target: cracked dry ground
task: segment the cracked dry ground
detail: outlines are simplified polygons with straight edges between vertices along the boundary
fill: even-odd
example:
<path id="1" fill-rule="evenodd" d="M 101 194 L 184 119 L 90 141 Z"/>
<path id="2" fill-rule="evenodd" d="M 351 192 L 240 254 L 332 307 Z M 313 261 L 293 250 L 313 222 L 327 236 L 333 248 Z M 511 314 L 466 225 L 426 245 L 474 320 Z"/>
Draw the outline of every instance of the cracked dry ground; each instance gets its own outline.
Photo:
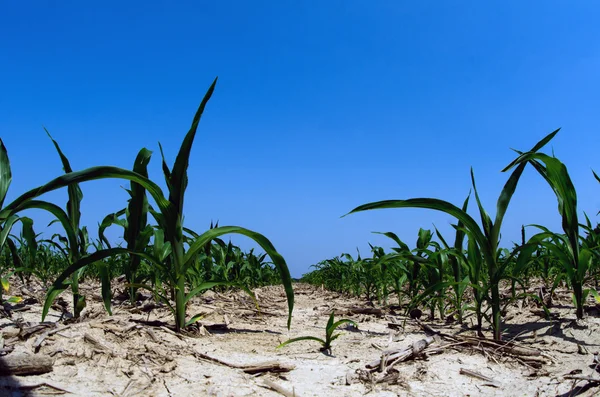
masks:
<path id="1" fill-rule="evenodd" d="M 2 360 L 8 362 L 10 357 L 24 357 L 39 365 L 46 363 L 52 371 L 37 375 L 0 377 L 0 394 L 6 396 L 72 395 L 77 396 L 351 396 L 507 396 L 591 396 L 600 393 L 600 384 L 572 377 L 600 378 L 594 363 L 594 353 L 600 349 L 600 307 L 591 306 L 584 319 L 576 322 L 568 293 L 557 294 L 550 321 L 533 302 L 522 301 L 509 307 L 505 320 L 505 341 L 515 342 L 506 346 L 478 342 L 474 331 L 469 329 L 470 317 L 463 326 L 425 319 L 419 324 L 388 308 L 371 307 L 365 302 L 303 284 L 295 284 L 296 301 L 291 331 L 286 330 L 287 306 L 282 287 L 264 287 L 256 290 L 260 314 L 251 298 L 242 292 L 220 293 L 208 292 L 191 303 L 187 314 L 205 313 L 198 326 L 181 336 L 171 330 L 172 318 L 167 308 L 154 306 L 148 295 L 143 295 L 135 307 L 115 301 L 112 317 L 105 313 L 98 294 L 98 285 L 83 284 L 82 290 L 89 300 L 81 320 L 59 322 L 61 305 L 55 304 L 45 323 L 40 324 L 43 293 L 41 285 L 31 282 L 26 288 L 13 279 L 13 294 L 21 294 L 26 303 L 11 306 L 10 317 L 4 315 L 0 322 L 2 338 Z M 341 336 L 333 342 L 332 356 L 321 353 L 317 342 L 303 341 L 275 349 L 282 342 L 292 337 L 309 335 L 323 338 L 327 321 L 333 308 L 337 318 L 351 318 L 359 327 L 340 327 Z M 406 361 L 394 361 L 389 352 L 400 352 Z M 66 291 L 62 296 L 66 304 L 71 298 Z M 432 337 L 430 331 L 441 333 Z"/>

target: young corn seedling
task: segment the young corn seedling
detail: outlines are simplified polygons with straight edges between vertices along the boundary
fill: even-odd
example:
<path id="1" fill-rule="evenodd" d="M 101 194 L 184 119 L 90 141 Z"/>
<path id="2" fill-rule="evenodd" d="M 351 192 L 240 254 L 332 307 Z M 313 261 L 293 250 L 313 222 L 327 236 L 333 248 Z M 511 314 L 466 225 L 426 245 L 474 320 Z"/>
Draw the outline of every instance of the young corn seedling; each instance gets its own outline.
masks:
<path id="1" fill-rule="evenodd" d="M 344 324 L 349 324 L 358 329 L 358 325 L 353 321 L 348 319 L 341 319 L 334 323 L 334 311 L 332 311 L 326 326 L 325 340 L 320 338 L 312 336 L 306 336 L 294 338 L 280 344 L 277 348 L 278 349 L 292 343 L 300 341 L 309 340 L 315 341 L 320 343 L 321 345 L 320 351 L 324 352 L 326 354 L 331 355 L 331 343 L 339 337 L 341 333 L 334 334 L 334 331 L 339 327 Z"/>
<path id="2" fill-rule="evenodd" d="M 453 288 L 454 292 L 454 301 L 453 303 L 456 310 L 458 324 L 462 324 L 463 320 L 463 309 L 462 298 L 465 292 L 466 287 L 468 283 L 468 276 L 463 276 L 463 267 L 465 262 L 460 259 L 463 252 L 463 248 L 465 236 L 466 236 L 463 223 L 459 221 L 455 226 L 456 232 L 454 245 L 451 250 L 441 234 L 436 230 L 436 234 L 446 249 L 450 251 L 450 254 L 448 259 L 450 263 L 454 280 Z M 470 192 L 463 204 L 462 211 L 466 212 L 467 210 L 470 197 Z"/>
<path id="3" fill-rule="evenodd" d="M 482 227 L 465 211 L 446 201 L 432 198 L 417 198 L 405 200 L 391 200 L 368 203 L 355 208 L 347 215 L 362 211 L 392 208 L 424 208 L 443 212 L 454 217 L 464 224 L 465 232 L 469 238 L 475 241 L 482 254 L 489 275 L 489 289 L 491 293 L 492 323 L 494 334 L 494 339 L 501 340 L 502 331 L 499 283 L 506 276 L 505 272 L 506 268 L 503 264 L 498 262 L 498 257 L 501 225 L 511 199 L 516 189 L 518 182 L 526 164 L 525 162 L 520 162 L 506 183 L 498 199 L 496 216 L 494 221 L 483 208 L 476 188 L 474 175 L 471 169 L 471 176 L 473 187 L 481 218 Z M 549 142 L 557 132 L 558 133 L 558 129 L 541 140 L 531 149 L 530 153 L 535 153 Z"/>

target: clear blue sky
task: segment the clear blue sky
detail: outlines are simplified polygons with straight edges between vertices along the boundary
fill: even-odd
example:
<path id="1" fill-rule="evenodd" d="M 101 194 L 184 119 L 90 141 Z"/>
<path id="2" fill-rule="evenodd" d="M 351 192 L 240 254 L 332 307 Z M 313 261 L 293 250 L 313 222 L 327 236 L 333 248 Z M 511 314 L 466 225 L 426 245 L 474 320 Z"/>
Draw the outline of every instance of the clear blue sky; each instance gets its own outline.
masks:
<path id="1" fill-rule="evenodd" d="M 362 213 L 339 219 L 354 207 L 370 201 L 416 197 L 438 197 L 460 205 L 470 190 L 469 168 L 473 165 L 484 205 L 494 215 L 496 199 L 508 175 L 499 171 L 515 157 L 510 148 L 527 149 L 553 129 L 563 128 L 552 144 L 557 156 L 566 163 L 579 192 L 580 210 L 594 216 L 600 208 L 600 185 L 592 178 L 591 167 L 599 171 L 600 81 L 600 4 L 596 1 L 445 1 L 188 1 L 101 1 L 0 1 L 0 135 L 8 149 L 14 174 L 9 199 L 62 173 L 60 162 L 41 126 L 47 127 L 62 147 L 76 170 L 100 164 L 130 168 L 138 150 L 144 146 L 154 151 L 150 172 L 154 181 L 163 182 L 157 141 L 161 142 L 171 165 L 200 100 L 216 75 L 220 79 L 203 118 L 192 154 L 186 203 L 186 225 L 201 232 L 215 219 L 222 225 L 243 225 L 267 235 L 287 260 L 295 277 L 307 272 L 309 265 L 344 252 L 368 254 L 368 243 L 389 247 L 387 239 L 371 231 L 393 231 L 413 246 L 419 227 L 431 228 L 433 223 L 450 239 L 452 218 L 425 210 L 391 210 Z M 560 231 L 554 194 L 531 168 L 524 175 L 503 225 L 503 244 L 519 240 L 521 224 L 541 223 Z M 93 231 L 105 214 L 124 208 L 127 196 L 117 180 L 84 184 L 83 220 Z M 45 231 L 49 217 L 33 212 L 37 231 Z M 64 206 L 66 193 L 55 193 L 46 197 Z M 253 244 L 236 236 L 233 241 L 247 248 Z"/>

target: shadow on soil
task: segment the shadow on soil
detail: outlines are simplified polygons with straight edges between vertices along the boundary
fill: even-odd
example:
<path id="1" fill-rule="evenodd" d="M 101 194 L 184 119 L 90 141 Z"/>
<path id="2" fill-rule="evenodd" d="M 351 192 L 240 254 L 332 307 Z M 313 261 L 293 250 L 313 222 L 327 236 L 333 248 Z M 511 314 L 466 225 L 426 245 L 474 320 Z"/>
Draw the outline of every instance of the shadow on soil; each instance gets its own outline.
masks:
<path id="1" fill-rule="evenodd" d="M 516 341 L 526 341 L 534 338 L 533 334 L 534 330 L 538 337 L 551 337 L 561 339 L 565 341 L 584 346 L 598 346 L 594 344 L 589 344 L 565 333 L 565 330 L 571 329 L 582 330 L 590 329 L 586 326 L 578 325 L 575 321 L 567 319 L 559 319 L 554 321 L 544 320 L 546 321 L 536 321 L 520 324 L 504 324 L 505 332 L 505 339 L 513 339 Z"/>

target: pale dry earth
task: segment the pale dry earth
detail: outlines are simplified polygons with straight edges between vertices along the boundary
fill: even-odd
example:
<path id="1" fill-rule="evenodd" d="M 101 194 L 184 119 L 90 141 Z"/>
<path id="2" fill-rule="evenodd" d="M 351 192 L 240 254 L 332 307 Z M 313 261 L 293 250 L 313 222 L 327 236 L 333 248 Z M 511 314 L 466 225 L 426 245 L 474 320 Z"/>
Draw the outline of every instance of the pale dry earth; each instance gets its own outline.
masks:
<path id="1" fill-rule="evenodd" d="M 269 380 L 297 396 L 591 396 L 600 394 L 600 384 L 564 379 L 567 374 L 600 377 L 593 364 L 593 353 L 600 350 L 600 318 L 598 307 L 588 311 L 584 319 L 577 322 L 567 294 L 563 293 L 554 303 L 552 320 L 546 320 L 532 301 L 509 307 L 505 323 L 505 339 L 514 339 L 522 346 L 542 351 L 542 368 L 533 368 L 512 357 L 486 354 L 473 349 L 447 348 L 434 353 L 433 348 L 449 344 L 439 339 L 429 347 L 429 354 L 396 365 L 397 375 L 394 381 L 377 384 L 364 380 L 348 385 L 347 375 L 366 370 L 365 365 L 380 358 L 382 349 L 404 348 L 426 337 L 422 327 L 411 320 L 386 309 L 383 316 L 364 314 L 343 316 L 358 322 L 358 329 L 342 327 L 340 337 L 333 344 L 332 357 L 320 352 L 318 343 L 310 341 L 297 342 L 276 350 L 279 344 L 291 337 L 309 335 L 323 337 L 330 310 L 347 312 L 349 308 L 369 308 L 369 303 L 303 284 L 295 284 L 296 300 L 291 330 L 287 331 L 286 302 L 282 287 L 267 287 L 255 290 L 262 314 L 258 313 L 252 300 L 243 293 L 207 293 L 194 301 L 188 310 L 189 316 L 203 311 L 202 326 L 182 336 L 175 334 L 164 325 L 171 325 L 173 320 L 167 308 L 156 308 L 148 313 L 138 310 L 152 300 L 141 301 L 136 309 L 125 303 L 114 304 L 112 317 L 106 314 L 98 296 L 99 286 L 84 286 L 89 303 L 80 321 L 55 324 L 62 313 L 53 309 L 47 319 L 48 324 L 27 336 L 41 320 L 42 289 L 38 282 L 26 287 L 13 286 L 13 292 L 27 298 L 30 303 L 0 320 L 4 351 L 50 357 L 54 360 L 53 371 L 42 375 L 2 377 L 0 381 L 0 394 L 6 396 L 278 396 L 282 394 L 264 386 Z M 289 373 L 250 375 L 241 370 L 202 358 L 207 356 L 221 360 L 233 365 L 246 365 L 272 361 L 295 366 Z M 424 314 L 423 322 L 447 334 L 476 335 L 469 327 L 428 320 Z M 491 382 L 460 374 L 462 368 L 492 378 Z M 69 292 L 61 294 L 65 301 L 70 301 Z M 406 324 L 390 329 L 388 323 Z M 40 338 L 48 330 L 53 334 Z"/>

